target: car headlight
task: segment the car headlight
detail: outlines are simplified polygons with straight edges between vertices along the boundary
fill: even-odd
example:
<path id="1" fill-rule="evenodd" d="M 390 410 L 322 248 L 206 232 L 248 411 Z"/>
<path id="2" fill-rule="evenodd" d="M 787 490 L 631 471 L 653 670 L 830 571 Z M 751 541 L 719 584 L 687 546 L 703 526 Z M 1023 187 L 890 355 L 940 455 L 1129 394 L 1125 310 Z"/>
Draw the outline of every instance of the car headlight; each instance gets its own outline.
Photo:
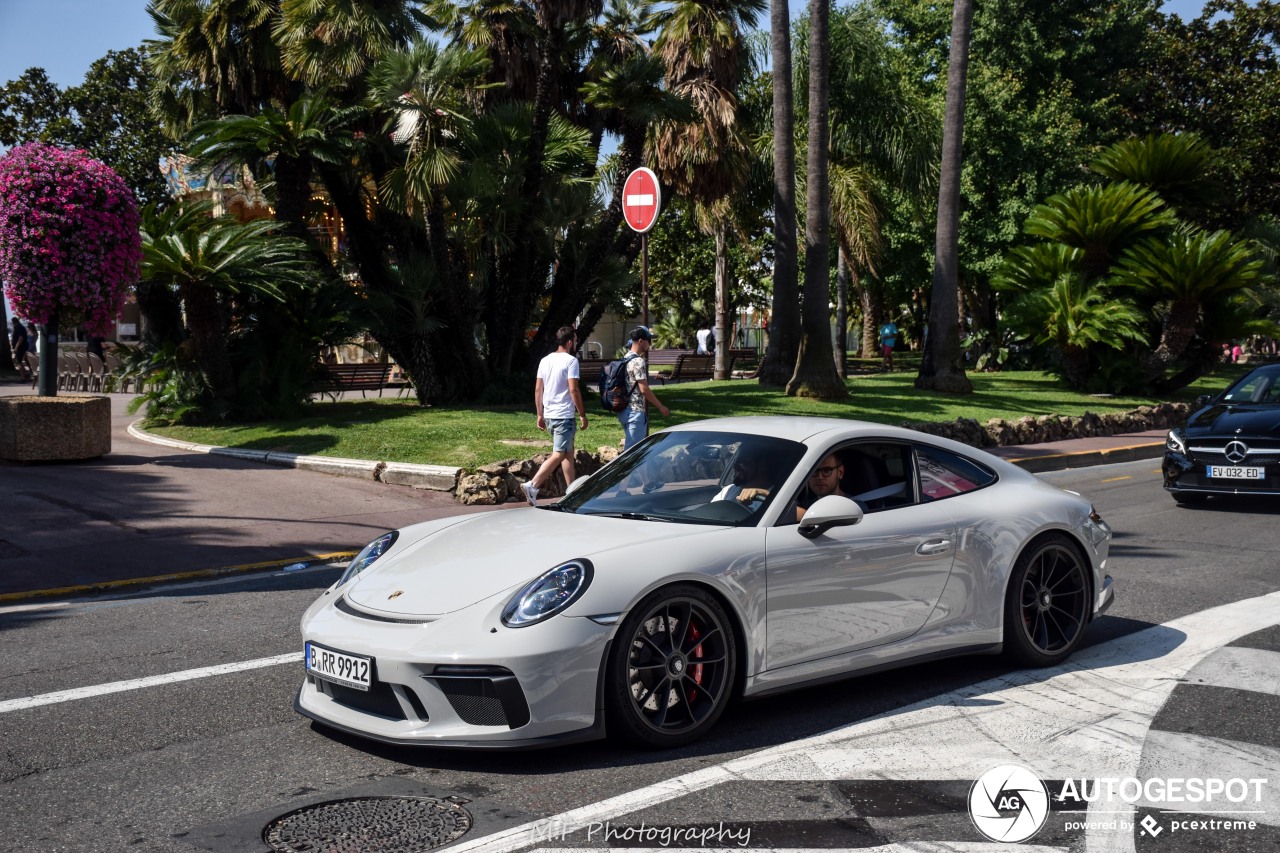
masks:
<path id="1" fill-rule="evenodd" d="M 502 622 L 508 627 L 517 628 L 535 624 L 565 609 L 582 595 L 589 585 L 593 576 L 593 567 L 589 560 L 575 558 L 547 572 L 522 588 L 503 609 Z"/>
<path id="2" fill-rule="evenodd" d="M 1182 454 L 1186 454 L 1186 445 L 1183 430 L 1180 428 L 1174 428 L 1168 431 L 1166 439 L 1166 449 L 1170 451 Z"/>
<path id="3" fill-rule="evenodd" d="M 390 549 L 398 537 L 398 531 L 392 531 L 381 536 L 371 542 L 362 549 L 350 563 L 335 586 L 339 587 L 345 584 L 367 568 Z"/>

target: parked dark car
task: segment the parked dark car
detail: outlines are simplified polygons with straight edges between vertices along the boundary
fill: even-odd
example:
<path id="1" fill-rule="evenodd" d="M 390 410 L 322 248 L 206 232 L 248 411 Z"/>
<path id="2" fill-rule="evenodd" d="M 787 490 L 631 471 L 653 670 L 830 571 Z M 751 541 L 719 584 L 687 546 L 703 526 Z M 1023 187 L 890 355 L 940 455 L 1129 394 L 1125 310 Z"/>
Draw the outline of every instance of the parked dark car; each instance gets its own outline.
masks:
<path id="1" fill-rule="evenodd" d="M 1202 396 L 1196 400 L 1196 409 L 1184 425 L 1169 430 L 1163 464 L 1164 487 L 1178 503 L 1199 503 L 1211 495 L 1280 495 L 1280 364 L 1268 364 L 1257 367 L 1216 396 Z"/>

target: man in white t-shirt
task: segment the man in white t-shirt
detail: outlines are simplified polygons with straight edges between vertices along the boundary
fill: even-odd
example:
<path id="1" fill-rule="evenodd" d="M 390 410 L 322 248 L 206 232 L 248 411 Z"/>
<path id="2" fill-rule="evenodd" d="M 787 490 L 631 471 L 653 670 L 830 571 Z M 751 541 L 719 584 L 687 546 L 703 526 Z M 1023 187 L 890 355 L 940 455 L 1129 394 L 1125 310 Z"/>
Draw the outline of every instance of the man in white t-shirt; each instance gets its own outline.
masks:
<path id="1" fill-rule="evenodd" d="M 714 334 L 708 325 L 704 325 L 696 331 L 697 345 L 696 354 L 701 355 L 711 354 L 715 345 Z"/>
<path id="2" fill-rule="evenodd" d="M 576 346 L 576 329 L 565 325 L 556 332 L 557 350 L 542 359 L 538 367 L 535 394 L 538 429 L 552 432 L 553 451 L 531 480 L 520 485 L 530 505 L 536 505 L 538 492 L 559 464 L 564 474 L 566 486 L 575 479 L 574 440 L 577 428 L 575 413 L 580 417 L 581 429 L 587 429 L 588 423 L 580 387 L 580 365 L 574 353 Z"/>

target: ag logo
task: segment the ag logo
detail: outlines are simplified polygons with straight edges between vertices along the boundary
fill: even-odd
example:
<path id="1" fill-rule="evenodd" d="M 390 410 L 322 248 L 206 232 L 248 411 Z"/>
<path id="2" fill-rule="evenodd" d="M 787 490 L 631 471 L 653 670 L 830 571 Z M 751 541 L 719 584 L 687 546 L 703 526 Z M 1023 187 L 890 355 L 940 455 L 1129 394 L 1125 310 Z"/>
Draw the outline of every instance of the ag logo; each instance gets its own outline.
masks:
<path id="1" fill-rule="evenodd" d="M 974 782 L 969 795 L 969 812 L 975 827 L 985 836 L 993 841 L 1015 843 L 1024 841 L 1035 835 L 1046 821 L 1049 810 L 1049 796 L 1043 781 L 1032 771 L 1016 765 L 1002 765 L 986 772 Z"/>

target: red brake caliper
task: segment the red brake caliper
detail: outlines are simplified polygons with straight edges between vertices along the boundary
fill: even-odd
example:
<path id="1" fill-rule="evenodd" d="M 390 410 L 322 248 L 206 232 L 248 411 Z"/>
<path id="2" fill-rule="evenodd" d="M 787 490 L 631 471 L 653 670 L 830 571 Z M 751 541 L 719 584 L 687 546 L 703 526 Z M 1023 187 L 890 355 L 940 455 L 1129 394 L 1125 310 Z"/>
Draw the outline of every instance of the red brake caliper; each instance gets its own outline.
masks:
<path id="1" fill-rule="evenodd" d="M 702 682 L 704 665 L 698 664 L 691 667 L 690 672 L 690 678 L 697 684 L 701 686 Z M 696 640 L 700 637 L 700 633 L 694 623 L 690 622 L 688 631 L 690 640 Z M 700 643 L 692 651 L 690 657 L 695 658 L 700 658 L 704 657 L 704 652 Z M 696 700 L 696 691 L 690 691 L 688 698 L 689 703 Z"/>

